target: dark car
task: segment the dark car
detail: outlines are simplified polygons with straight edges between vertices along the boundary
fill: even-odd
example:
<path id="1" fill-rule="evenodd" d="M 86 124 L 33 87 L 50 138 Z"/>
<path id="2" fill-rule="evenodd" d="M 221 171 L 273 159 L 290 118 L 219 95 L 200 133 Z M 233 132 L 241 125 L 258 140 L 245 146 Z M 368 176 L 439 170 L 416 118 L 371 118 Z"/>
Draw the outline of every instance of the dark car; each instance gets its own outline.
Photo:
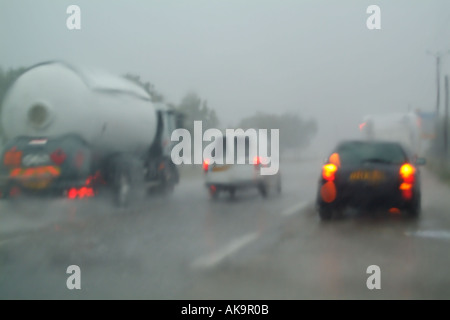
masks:
<path id="1" fill-rule="evenodd" d="M 425 159 L 416 157 L 409 153 L 401 144 L 393 142 L 371 141 L 347 141 L 339 144 L 327 159 L 322 169 L 317 196 L 317 207 L 321 220 L 331 219 L 334 214 L 342 214 L 347 207 L 351 207 L 368 211 L 381 210 L 389 210 L 393 212 L 403 212 L 412 217 L 419 216 L 421 208 L 420 172 L 418 166 L 425 163 Z"/>

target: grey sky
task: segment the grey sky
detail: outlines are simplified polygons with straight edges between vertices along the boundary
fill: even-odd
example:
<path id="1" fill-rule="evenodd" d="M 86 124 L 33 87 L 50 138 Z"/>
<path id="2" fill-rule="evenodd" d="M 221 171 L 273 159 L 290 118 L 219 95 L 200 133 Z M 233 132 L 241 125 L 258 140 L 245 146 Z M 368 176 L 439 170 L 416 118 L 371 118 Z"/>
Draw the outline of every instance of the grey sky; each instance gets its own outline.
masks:
<path id="1" fill-rule="evenodd" d="M 142 0 L 88 1 L 48 1 L 0 0 L 0 65 L 7 68 L 25 66 L 56 58 L 100 67 L 118 74 L 134 73 L 151 82 L 165 95 L 168 101 L 176 103 L 190 90 L 195 91 L 217 111 L 223 125 L 233 125 L 241 118 L 257 111 L 273 112 L 294 111 L 303 116 L 316 118 L 319 122 L 322 137 L 347 135 L 355 129 L 360 118 L 367 113 L 406 110 L 409 103 L 412 108 L 432 110 L 435 104 L 435 60 L 424 52 L 450 49 L 450 2 L 445 0 L 397 1 L 363 1 L 237 0 L 212 0 L 146 1 Z M 81 7 L 81 30 L 71 31 L 66 28 L 66 7 L 75 3 Z M 381 7 L 381 30 L 368 30 L 366 26 L 366 7 L 375 3 Z M 443 63 L 443 73 L 450 73 L 450 62 Z"/>

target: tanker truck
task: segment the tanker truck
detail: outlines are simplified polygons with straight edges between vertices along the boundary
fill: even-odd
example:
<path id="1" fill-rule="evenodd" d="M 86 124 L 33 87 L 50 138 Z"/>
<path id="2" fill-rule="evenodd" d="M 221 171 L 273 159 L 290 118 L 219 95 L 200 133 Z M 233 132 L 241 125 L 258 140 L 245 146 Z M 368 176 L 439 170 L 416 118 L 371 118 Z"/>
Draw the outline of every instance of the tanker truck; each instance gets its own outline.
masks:
<path id="1" fill-rule="evenodd" d="M 412 153 L 417 156 L 423 156 L 422 153 L 423 147 L 421 137 L 420 118 L 416 112 L 409 112 L 405 113 L 395 113 L 373 114 L 367 115 L 363 118 L 363 122 L 359 126 L 363 138 L 367 140 L 377 140 L 392 141 L 400 143 Z"/>
<path id="2" fill-rule="evenodd" d="M 25 194 L 42 194 L 61 195 L 71 198 L 93 197 L 107 189 L 118 206 L 127 206 L 136 195 L 157 190 L 165 192 L 172 190 L 179 180 L 178 170 L 171 160 L 170 155 L 172 144 L 170 136 L 179 123 L 179 115 L 165 105 L 152 103 L 150 95 L 138 85 L 124 78 L 59 61 L 50 61 L 30 67 L 15 81 L 8 91 L 2 104 L 1 123 L 5 142 L 1 153 L 0 174 L 0 193 L 3 198 L 16 197 Z"/>

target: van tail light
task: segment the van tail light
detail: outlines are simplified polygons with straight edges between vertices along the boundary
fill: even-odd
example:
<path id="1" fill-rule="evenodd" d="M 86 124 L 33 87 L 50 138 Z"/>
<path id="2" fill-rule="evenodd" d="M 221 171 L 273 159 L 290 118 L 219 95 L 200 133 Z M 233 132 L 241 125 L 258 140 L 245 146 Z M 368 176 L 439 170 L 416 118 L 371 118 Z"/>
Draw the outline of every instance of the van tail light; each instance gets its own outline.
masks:
<path id="1" fill-rule="evenodd" d="M 206 173 L 209 169 L 210 159 L 204 159 L 203 166 L 204 173 L 205 171 Z"/>
<path id="2" fill-rule="evenodd" d="M 53 162 L 57 165 L 60 165 L 66 160 L 67 156 L 62 149 L 58 149 L 51 153 L 50 157 Z"/>
<path id="3" fill-rule="evenodd" d="M 325 164 L 322 169 L 322 176 L 324 180 L 329 181 L 334 181 L 335 179 L 335 174 L 337 170 L 337 166 L 335 164 L 329 163 L 330 164 Z"/>
<path id="4" fill-rule="evenodd" d="M 413 194 L 413 185 L 415 181 L 415 174 L 416 170 L 412 165 L 408 164 L 403 164 L 405 165 L 402 165 L 399 172 L 401 180 L 401 182 L 399 188 L 401 190 L 402 196 L 404 199 L 409 200 L 412 198 Z"/>
<path id="5" fill-rule="evenodd" d="M 263 157 L 257 156 L 256 155 L 253 159 L 253 163 L 256 169 L 258 169 L 262 166 L 266 166 L 267 162 L 268 164 L 268 159 Z"/>

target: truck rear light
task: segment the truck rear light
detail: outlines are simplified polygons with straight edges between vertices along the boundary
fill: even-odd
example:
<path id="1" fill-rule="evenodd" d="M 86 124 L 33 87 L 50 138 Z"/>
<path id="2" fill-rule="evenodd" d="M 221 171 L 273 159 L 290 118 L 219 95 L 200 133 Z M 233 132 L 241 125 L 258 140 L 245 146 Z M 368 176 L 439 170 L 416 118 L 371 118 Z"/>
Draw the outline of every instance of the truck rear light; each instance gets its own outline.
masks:
<path id="1" fill-rule="evenodd" d="M 22 157 L 22 151 L 18 151 L 16 147 L 13 147 L 6 152 L 5 153 L 3 160 L 4 165 L 7 166 L 20 166 Z"/>
<path id="2" fill-rule="evenodd" d="M 105 185 L 106 183 L 101 174 L 100 171 L 98 171 L 93 175 L 91 175 L 86 178 L 85 182 L 85 186 L 89 187 L 101 184 Z"/>
<path id="3" fill-rule="evenodd" d="M 322 177 L 327 181 L 334 181 L 335 179 L 335 174 L 337 170 L 337 166 L 334 164 L 330 163 L 325 165 L 324 164 L 322 171 Z"/>
<path id="4" fill-rule="evenodd" d="M 78 189 L 76 188 L 72 188 L 68 191 L 67 196 L 69 199 L 82 198 L 92 197 L 95 195 L 94 190 L 93 188 L 89 187 L 82 187 Z"/>
<path id="5" fill-rule="evenodd" d="M 67 156 L 62 149 L 56 149 L 50 156 L 51 160 L 57 165 L 60 165 L 66 160 Z"/>
<path id="6" fill-rule="evenodd" d="M 77 197 L 77 193 L 78 193 L 76 188 L 72 188 L 68 191 L 67 195 L 69 199 L 75 199 Z"/>
<path id="7" fill-rule="evenodd" d="M 78 190 L 78 197 L 81 198 L 90 197 L 94 196 L 94 193 L 92 188 L 87 187 L 83 187 Z"/>

